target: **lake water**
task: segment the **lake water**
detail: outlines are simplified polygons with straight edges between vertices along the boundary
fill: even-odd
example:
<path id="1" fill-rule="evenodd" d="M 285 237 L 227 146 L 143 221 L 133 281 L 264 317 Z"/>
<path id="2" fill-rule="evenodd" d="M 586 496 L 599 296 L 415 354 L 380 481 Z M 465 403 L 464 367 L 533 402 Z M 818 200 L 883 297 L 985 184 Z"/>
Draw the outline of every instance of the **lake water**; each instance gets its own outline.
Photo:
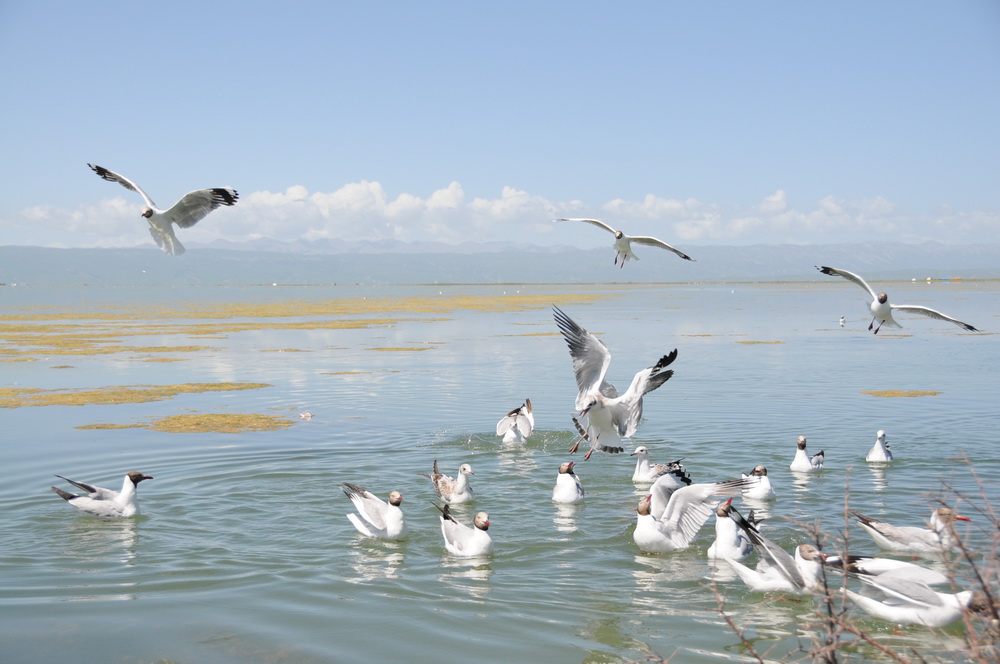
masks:
<path id="1" fill-rule="evenodd" d="M 846 484 L 853 508 L 890 521 L 920 525 L 947 483 L 970 498 L 958 506 L 975 520 L 963 531 L 975 547 L 988 551 L 992 527 L 978 512 L 981 492 L 962 455 L 968 455 L 994 507 L 998 507 L 1000 351 L 1000 282 L 888 283 L 891 297 L 939 308 L 987 331 L 976 335 L 942 322 L 901 315 L 904 330 L 870 335 L 862 291 L 844 281 L 819 283 L 638 285 L 499 285 L 351 287 L 3 288 L 3 349 L 30 349 L 29 357 L 1 363 L 2 388 L 47 390 L 234 381 L 269 383 L 262 389 L 186 394 L 142 404 L 28 406 L 2 409 L 5 517 L 0 521 L 0 660 L 8 664 L 61 661 L 98 662 L 626 662 L 656 654 L 680 663 L 741 658 L 741 641 L 720 618 L 705 553 L 714 536 L 710 520 L 689 551 L 647 556 L 630 539 L 641 490 L 630 481 L 634 461 L 626 454 L 574 458 L 588 496 L 580 507 L 556 507 L 549 499 L 558 466 L 569 457 L 575 388 L 568 351 L 552 320 L 551 303 L 604 340 L 614 354 L 608 378 L 624 390 L 633 373 L 676 347 L 675 377 L 645 399 L 645 418 L 633 443 L 649 446 L 653 462 L 681 458 L 697 483 L 726 479 L 764 463 L 777 490 L 764 534 L 789 549 L 809 538 L 793 518 L 841 535 Z M 724 569 L 716 580 L 727 610 L 761 652 L 775 659 L 797 654 L 815 633 L 817 602 L 752 594 Z M 477 502 L 453 510 L 465 522 L 478 510 L 489 511 L 496 551 L 487 561 L 462 561 L 444 553 L 428 473 L 435 458 L 450 475 L 465 461 L 473 465 Z M 144 515 L 132 520 L 104 521 L 81 516 L 48 490 L 57 474 L 117 489 L 129 469 L 156 477 L 138 487 Z M 403 543 L 378 543 L 358 537 L 345 517 L 351 505 L 339 488 L 347 480 L 383 495 L 400 489 L 412 536 Z M 81 429 L 88 425 L 134 425 L 188 413 L 261 413 L 294 421 L 288 429 L 249 433 L 170 433 L 143 428 Z M 41 333 L 11 341 L 12 326 L 35 322 L 58 325 L 123 346 L 207 346 L 166 353 L 124 351 L 64 356 L 33 347 Z M 862 627 L 893 646 L 961 659 L 962 625 L 932 635 L 923 628 L 896 628 L 853 612 Z M 525 445 L 503 445 L 494 434 L 495 422 L 528 396 L 535 407 L 537 431 Z M 803 481 L 787 471 L 799 433 L 826 453 L 826 470 Z M 886 430 L 897 460 L 887 469 L 872 469 L 863 459 L 879 428 Z M 877 551 L 857 526 L 850 529 L 853 553 Z M 864 391 L 936 391 L 934 396 L 886 399 Z M 878 653 L 853 644 L 841 656 L 862 661 Z M 327 322 L 360 318 L 374 322 L 337 329 Z M 188 326 L 240 324 L 224 330 Z"/>

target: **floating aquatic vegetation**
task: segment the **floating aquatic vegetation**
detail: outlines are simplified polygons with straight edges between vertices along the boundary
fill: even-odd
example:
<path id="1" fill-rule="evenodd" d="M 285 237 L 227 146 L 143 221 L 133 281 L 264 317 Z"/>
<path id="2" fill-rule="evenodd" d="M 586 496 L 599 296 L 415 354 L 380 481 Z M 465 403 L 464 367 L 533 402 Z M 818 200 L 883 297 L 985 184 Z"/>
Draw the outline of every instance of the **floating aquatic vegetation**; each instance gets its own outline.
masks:
<path id="1" fill-rule="evenodd" d="M 380 351 L 422 351 L 430 349 L 430 346 L 426 346 L 422 347 L 375 347 L 369 348 L 369 350 Z"/>
<path id="2" fill-rule="evenodd" d="M 148 429 L 172 433 L 239 433 L 277 430 L 291 426 L 293 421 L 279 416 L 255 414 L 229 414 L 206 413 L 202 414 L 185 414 L 169 416 L 155 421 L 148 425 Z"/>
<path id="3" fill-rule="evenodd" d="M 878 391 L 874 390 L 861 391 L 861 393 L 879 397 L 905 397 L 907 398 L 929 396 L 935 396 L 940 393 L 937 391 L 916 391 L 912 390 L 908 391 L 898 390 L 882 390 Z"/>
<path id="4" fill-rule="evenodd" d="M 735 343 L 738 343 L 747 345 L 766 344 L 782 344 L 786 342 L 780 341 L 770 341 L 748 340 L 740 340 Z"/>
<path id="5" fill-rule="evenodd" d="M 110 430 L 136 428 L 145 428 L 146 424 L 117 424 L 103 423 L 101 424 L 97 424 L 81 425 L 74 428 L 84 430 Z"/>
<path id="6" fill-rule="evenodd" d="M 74 390 L 63 389 L 57 390 L 44 390 L 37 388 L 0 388 L 0 408 L 13 408 L 27 406 L 70 405 L 74 406 L 91 405 L 108 405 L 128 403 L 142 403 L 168 399 L 178 394 L 255 389 L 271 386 L 266 383 L 190 383 L 177 385 L 155 386 L 146 385 L 132 386 L 116 386 L 101 388 Z"/>

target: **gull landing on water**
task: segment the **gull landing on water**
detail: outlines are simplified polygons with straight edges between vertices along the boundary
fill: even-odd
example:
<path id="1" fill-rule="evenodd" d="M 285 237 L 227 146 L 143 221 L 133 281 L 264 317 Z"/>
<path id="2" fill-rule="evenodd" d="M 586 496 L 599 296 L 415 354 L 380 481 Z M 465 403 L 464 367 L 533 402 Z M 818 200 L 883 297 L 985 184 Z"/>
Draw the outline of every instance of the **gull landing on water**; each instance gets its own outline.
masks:
<path id="1" fill-rule="evenodd" d="M 864 288 L 872 298 L 869 308 L 873 316 L 872 321 L 869 326 L 870 332 L 873 328 L 876 335 L 883 325 L 893 328 L 902 328 L 893 318 L 893 311 L 901 311 L 907 313 L 912 313 L 950 322 L 968 331 L 979 332 L 977 328 L 930 308 L 918 305 L 894 305 L 889 303 L 887 294 L 883 292 L 876 293 L 868 283 L 858 275 L 846 270 L 823 266 L 815 266 L 818 270 L 827 275 L 842 277 Z M 874 327 L 877 320 L 879 327 Z"/>
<path id="2" fill-rule="evenodd" d="M 569 348 L 578 390 L 575 406 L 580 412 L 580 416 L 587 416 L 586 433 L 583 437 L 591 441 L 591 449 L 584 458 L 588 459 L 595 449 L 606 448 L 610 451 L 623 452 L 619 445 L 622 437 L 629 438 L 634 434 L 642 418 L 644 395 L 658 388 L 673 375 L 673 370 L 665 370 L 677 357 L 677 349 L 661 357 L 656 364 L 636 373 L 624 394 L 619 395 L 616 388 L 605 379 L 611 360 L 611 354 L 605 344 L 571 319 L 557 307 L 553 307 L 555 320 Z M 570 453 L 577 451 L 580 440 L 576 442 Z"/>
<path id="3" fill-rule="evenodd" d="M 88 163 L 89 167 L 103 179 L 121 184 L 125 188 L 140 194 L 147 204 L 141 215 L 147 219 L 152 237 L 164 252 L 173 255 L 182 255 L 185 250 L 174 234 L 172 226 L 174 224 L 181 228 L 187 228 L 193 226 L 212 211 L 221 206 L 233 206 L 238 199 L 238 194 L 234 189 L 227 187 L 204 189 L 192 191 L 187 194 L 167 210 L 159 209 L 148 195 L 137 185 L 127 178 L 102 167 Z"/>
<path id="4" fill-rule="evenodd" d="M 499 421 L 496 428 L 496 436 L 503 436 L 503 442 L 524 442 L 533 431 L 534 419 L 532 407 L 530 399 L 525 399 L 524 405 L 512 410 Z"/>
<path id="5" fill-rule="evenodd" d="M 621 258 L 621 269 L 627 260 L 638 260 L 631 247 L 632 243 L 658 247 L 673 252 L 683 259 L 693 261 L 689 256 L 670 245 L 657 238 L 648 236 L 627 236 L 623 231 L 615 229 L 600 220 L 587 218 L 561 218 L 553 221 L 572 221 L 589 223 L 612 233 L 615 237 L 615 246 L 616 250 L 615 265 L 618 265 L 619 257 Z"/>
<path id="6" fill-rule="evenodd" d="M 83 496 L 70 493 L 53 486 L 51 490 L 80 511 L 94 516 L 114 518 L 120 518 L 131 517 L 139 514 L 139 507 L 137 499 L 137 484 L 144 480 L 154 478 L 132 470 L 125 476 L 121 491 L 116 491 L 76 481 L 57 475 L 56 476 L 73 485 L 89 495 Z"/>

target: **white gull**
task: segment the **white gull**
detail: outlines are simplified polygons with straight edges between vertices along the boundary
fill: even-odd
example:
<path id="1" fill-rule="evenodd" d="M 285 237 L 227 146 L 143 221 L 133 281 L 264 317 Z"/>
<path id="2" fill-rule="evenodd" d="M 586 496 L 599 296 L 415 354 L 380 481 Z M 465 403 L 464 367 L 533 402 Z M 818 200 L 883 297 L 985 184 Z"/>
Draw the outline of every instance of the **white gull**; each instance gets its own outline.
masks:
<path id="1" fill-rule="evenodd" d="M 806 451 L 806 446 L 807 442 L 805 436 L 799 435 L 797 441 L 797 450 L 789 469 L 798 472 L 809 472 L 822 469 L 825 461 L 825 454 L 823 450 L 810 456 Z"/>
<path id="2" fill-rule="evenodd" d="M 51 490 L 80 511 L 95 516 L 113 518 L 120 518 L 131 517 L 139 514 L 139 506 L 137 498 L 137 486 L 141 481 L 154 478 L 136 471 L 131 471 L 125 475 L 121 491 L 116 491 L 76 481 L 57 475 L 56 476 L 89 494 L 85 496 L 74 494 L 52 486 Z"/>
<path id="3" fill-rule="evenodd" d="M 876 293 L 872 287 L 858 275 L 846 270 L 823 266 L 816 266 L 818 270 L 827 275 L 842 277 L 864 288 L 872 298 L 869 308 L 874 317 L 868 329 L 877 334 L 883 325 L 893 328 L 902 327 L 893 319 L 893 311 L 917 314 L 949 322 L 959 326 L 968 331 L 978 332 L 979 330 L 971 325 L 946 315 L 936 310 L 920 305 L 894 305 L 889 302 L 887 294 L 883 292 Z M 877 320 L 879 327 L 874 327 Z"/>
<path id="4" fill-rule="evenodd" d="M 876 545 L 885 550 L 918 553 L 941 553 L 950 549 L 954 541 L 953 525 L 955 520 L 970 521 L 968 517 L 963 516 L 946 507 L 939 507 L 932 511 L 927 528 L 908 526 L 896 526 L 860 513 L 854 510 L 849 510 L 861 526 L 872 538 Z"/>
<path id="5" fill-rule="evenodd" d="M 146 204 L 141 215 L 148 221 L 152 237 L 164 252 L 173 255 L 183 254 L 185 250 L 174 234 L 173 223 L 182 228 L 192 227 L 211 212 L 221 206 L 233 206 L 238 199 L 238 193 L 232 188 L 224 187 L 196 190 L 188 193 L 167 210 L 158 209 L 152 200 L 141 188 L 128 178 L 100 166 L 88 164 L 91 169 L 105 180 L 118 183 L 130 190 L 141 195 Z"/>
<path id="6" fill-rule="evenodd" d="M 637 372 L 625 393 L 619 396 L 615 387 L 605 379 L 612 356 L 605 344 L 575 322 L 557 307 L 553 307 L 555 320 L 567 344 L 572 360 L 578 391 L 575 405 L 581 416 L 587 415 L 586 431 L 592 447 L 584 457 L 588 460 L 594 450 L 602 445 L 620 452 L 623 448 L 618 447 L 622 437 L 629 438 L 634 434 L 642 418 L 643 406 L 642 399 L 644 395 L 658 388 L 673 375 L 673 371 L 664 369 L 677 358 L 677 349 L 663 356 L 652 366 Z M 578 440 L 570 452 L 576 452 L 579 444 Z"/>
<path id="7" fill-rule="evenodd" d="M 552 495 L 552 502 L 567 504 L 577 503 L 583 500 L 585 493 L 580 478 L 575 474 L 573 462 L 565 462 L 560 465 L 557 476 L 557 480 Z"/>
<path id="8" fill-rule="evenodd" d="M 386 540 L 399 540 L 406 537 L 407 529 L 403 513 L 400 507 L 403 500 L 402 493 L 394 490 L 389 493 L 387 502 L 382 500 L 372 493 L 359 486 L 345 482 L 343 486 L 344 493 L 352 502 L 358 514 L 350 513 L 346 515 L 360 534 Z"/>
<path id="9" fill-rule="evenodd" d="M 442 511 L 440 516 L 441 528 L 446 550 L 453 555 L 464 557 L 472 557 L 488 555 L 493 551 L 493 543 L 488 531 L 490 524 L 488 514 L 484 512 L 479 512 L 475 515 L 472 528 L 460 523 L 451 515 L 449 505 L 437 508 Z"/>
<path id="10" fill-rule="evenodd" d="M 627 236 L 623 231 L 613 228 L 600 220 L 587 218 L 561 218 L 554 221 L 564 221 L 585 222 L 606 230 L 614 235 L 616 252 L 614 264 L 617 265 L 620 256 L 622 268 L 627 260 L 639 260 L 632 250 L 631 243 L 657 247 L 673 252 L 681 258 L 690 261 L 694 259 L 672 246 L 657 238 L 649 236 Z"/>
<path id="11" fill-rule="evenodd" d="M 876 436 L 876 440 L 874 444 L 867 454 L 866 459 L 867 462 L 890 462 L 894 459 L 891 451 L 890 446 L 886 438 L 886 434 L 884 430 L 879 430 Z"/>
<path id="12" fill-rule="evenodd" d="M 508 413 L 497 423 L 496 432 L 497 436 L 503 436 L 503 442 L 524 442 L 532 433 L 534 425 L 534 417 L 530 399 L 525 399 L 524 404 Z"/>
<path id="13" fill-rule="evenodd" d="M 437 459 L 433 463 L 433 472 L 430 476 L 422 472 L 421 475 L 431 479 L 436 493 L 445 503 L 456 504 L 468 502 L 474 500 L 474 493 L 470 483 L 468 477 L 475 474 L 470 464 L 465 463 L 460 466 L 456 479 L 439 472 Z"/>

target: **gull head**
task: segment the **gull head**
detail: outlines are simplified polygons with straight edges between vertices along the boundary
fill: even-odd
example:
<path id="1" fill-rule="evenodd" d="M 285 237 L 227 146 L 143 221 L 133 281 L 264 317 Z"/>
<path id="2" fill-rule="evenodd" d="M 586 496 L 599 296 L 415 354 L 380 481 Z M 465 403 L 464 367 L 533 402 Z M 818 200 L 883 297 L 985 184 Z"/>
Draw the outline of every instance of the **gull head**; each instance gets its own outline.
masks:
<path id="1" fill-rule="evenodd" d="M 768 472 L 765 466 L 761 465 L 756 465 L 753 469 L 749 475 L 758 477 L 767 476 Z"/>
<path id="2" fill-rule="evenodd" d="M 145 475 L 139 472 L 135 471 L 130 471 L 127 475 L 130 480 L 136 485 L 140 482 L 147 479 L 153 479 L 152 476 Z"/>
<path id="3" fill-rule="evenodd" d="M 642 516 L 646 516 L 650 515 L 651 495 L 647 495 L 646 497 L 641 500 L 638 504 L 636 510 L 638 515 Z"/>
<path id="4" fill-rule="evenodd" d="M 144 207 L 143 212 L 142 210 L 141 216 L 147 219 L 151 218 L 153 214 L 153 209 L 147 206 L 148 207 Z"/>
<path id="5" fill-rule="evenodd" d="M 880 292 L 877 297 L 877 301 L 881 304 L 885 304 L 888 300 L 888 295 L 884 292 Z"/>
<path id="6" fill-rule="evenodd" d="M 641 456 L 648 455 L 648 449 L 643 446 L 639 446 L 629 455 L 634 456 Z"/>
<path id="7" fill-rule="evenodd" d="M 621 240 L 624 235 L 622 231 L 618 230 L 617 229 L 614 233 L 616 240 Z"/>
<path id="8" fill-rule="evenodd" d="M 462 464 L 459 470 L 459 474 L 469 475 L 473 475 L 475 474 L 470 464 Z"/>
<path id="9" fill-rule="evenodd" d="M 565 462 L 560 465 L 559 470 L 559 474 L 574 474 L 573 467 L 575 462 Z"/>
<path id="10" fill-rule="evenodd" d="M 401 492 L 395 490 L 389 493 L 388 500 L 389 504 L 398 507 L 403 501 L 403 497 Z"/>
<path id="11" fill-rule="evenodd" d="M 484 512 L 480 512 L 475 515 L 474 520 L 474 525 L 479 529 L 485 531 L 489 529 L 490 525 L 488 513 Z"/>
<path id="12" fill-rule="evenodd" d="M 797 445 L 798 449 L 802 450 L 806 450 L 806 436 L 800 435 L 797 440 Z"/>

